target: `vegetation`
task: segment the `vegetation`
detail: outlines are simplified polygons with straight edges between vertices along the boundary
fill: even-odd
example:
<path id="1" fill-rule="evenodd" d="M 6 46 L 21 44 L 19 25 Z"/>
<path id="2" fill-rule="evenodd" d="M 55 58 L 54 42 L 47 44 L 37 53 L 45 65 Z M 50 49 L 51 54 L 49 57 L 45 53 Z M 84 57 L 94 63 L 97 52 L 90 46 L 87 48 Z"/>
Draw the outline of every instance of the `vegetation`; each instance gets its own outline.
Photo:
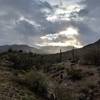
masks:
<path id="1" fill-rule="evenodd" d="M 72 90 L 65 87 L 66 86 L 59 85 L 61 86 L 57 86 L 55 89 L 55 93 L 57 98 L 57 100 L 77 100 L 75 96 L 73 95 L 73 91 Z"/>
<path id="2" fill-rule="evenodd" d="M 0 56 L 0 94 L 3 94 L 4 91 L 4 98 L 2 97 L 3 99 L 0 98 L 2 100 L 6 100 L 6 95 L 8 96 L 7 100 L 99 100 L 98 94 L 100 93 L 100 89 L 99 84 L 100 86 L 100 79 L 99 81 L 100 75 L 99 67 L 88 65 L 90 61 L 92 65 L 100 64 L 99 63 L 99 55 L 93 55 L 93 53 L 91 52 L 87 52 L 86 55 L 84 53 L 84 57 L 83 57 L 87 64 L 87 66 L 79 65 L 75 63 L 72 66 L 72 62 L 69 62 L 73 59 L 66 61 L 64 61 L 63 58 L 63 54 L 60 50 L 60 54 L 51 55 L 47 55 L 33 54 L 32 52 L 26 53 L 25 54 L 22 50 L 16 51 L 11 50 L 13 49 L 9 49 L 8 52 L 1 53 Z M 13 94 L 12 92 L 13 90 Z"/>
<path id="3" fill-rule="evenodd" d="M 81 80 L 83 78 L 83 74 L 81 70 L 79 69 L 67 69 L 67 73 L 70 80 L 71 79 L 73 81 Z"/>
<path id="4" fill-rule="evenodd" d="M 40 96 L 46 99 L 48 94 L 48 89 L 49 85 L 48 87 L 49 82 L 45 75 L 41 72 L 38 72 L 36 71 L 31 70 L 27 72 L 22 73 L 24 74 L 20 73 L 14 80 L 21 85 L 25 86 L 26 87 L 31 91 L 35 93 L 35 94 Z"/>
<path id="5" fill-rule="evenodd" d="M 84 54 L 83 59 L 84 57 L 85 64 L 98 65 L 100 65 L 100 54 L 99 50 L 96 50 L 92 49 L 94 50 L 89 50 L 88 52 Z"/>

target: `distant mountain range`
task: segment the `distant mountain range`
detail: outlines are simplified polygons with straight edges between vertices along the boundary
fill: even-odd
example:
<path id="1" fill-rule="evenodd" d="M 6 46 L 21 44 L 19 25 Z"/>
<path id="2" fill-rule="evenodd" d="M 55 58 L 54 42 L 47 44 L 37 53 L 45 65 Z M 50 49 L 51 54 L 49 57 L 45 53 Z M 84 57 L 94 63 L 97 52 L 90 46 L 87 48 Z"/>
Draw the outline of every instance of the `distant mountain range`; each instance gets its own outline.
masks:
<path id="1" fill-rule="evenodd" d="M 0 46 L 0 53 L 8 51 L 10 49 L 17 51 L 22 50 L 24 52 L 31 52 L 39 54 L 50 54 L 54 53 L 52 54 L 60 52 L 60 48 L 62 51 L 63 52 L 73 49 L 72 48 L 71 46 L 67 47 L 51 46 L 46 46 L 38 48 L 34 47 L 31 47 L 27 45 L 3 45 L 5 46 Z"/>
<path id="2" fill-rule="evenodd" d="M 67 47 L 63 46 L 59 47 L 61 46 L 44 46 L 40 48 L 42 50 L 48 53 L 48 54 L 52 54 L 59 53 L 61 48 L 62 53 L 63 52 L 65 52 L 70 50 L 74 47 L 70 46 L 65 46 Z"/>
<path id="3" fill-rule="evenodd" d="M 43 53 L 45 53 L 43 51 L 37 48 L 28 46 L 29 45 L 3 45 L 5 46 L 0 46 L 0 53 L 8 51 L 10 49 L 17 51 L 22 50 L 23 52 L 27 52 L 40 53 L 38 54 Z"/>
<path id="4" fill-rule="evenodd" d="M 70 54 L 69 52 L 71 52 L 70 49 L 71 51 L 73 47 L 72 46 L 66 47 L 52 46 L 46 46 L 38 48 L 34 47 L 31 47 L 27 45 L 18 45 L 14 44 L 16 45 L 8 45 L 0 46 L 0 53 L 8 51 L 10 49 L 18 51 L 21 50 L 24 52 L 31 52 L 39 54 L 52 54 L 59 53 L 60 49 L 63 51 L 61 52 L 65 52 L 63 54 L 67 53 Z M 78 49 L 76 49 L 78 54 L 80 54 L 80 55 L 85 52 L 92 49 L 97 49 L 95 48 L 100 49 L 100 40 L 99 40 L 94 43 L 87 45 L 82 48 Z"/>

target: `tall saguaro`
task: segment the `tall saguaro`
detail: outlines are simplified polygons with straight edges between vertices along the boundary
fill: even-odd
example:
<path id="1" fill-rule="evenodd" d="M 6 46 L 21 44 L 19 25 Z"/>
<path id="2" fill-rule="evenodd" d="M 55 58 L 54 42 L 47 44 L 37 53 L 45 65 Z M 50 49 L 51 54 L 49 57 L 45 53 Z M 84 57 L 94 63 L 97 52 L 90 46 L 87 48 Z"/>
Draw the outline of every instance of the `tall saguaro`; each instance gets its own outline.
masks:
<path id="1" fill-rule="evenodd" d="M 60 48 L 59 59 L 59 61 L 62 62 L 62 52 Z"/>
<path id="2" fill-rule="evenodd" d="M 74 62 L 75 58 L 75 54 L 74 47 L 73 45 L 72 54 L 72 59 Z"/>

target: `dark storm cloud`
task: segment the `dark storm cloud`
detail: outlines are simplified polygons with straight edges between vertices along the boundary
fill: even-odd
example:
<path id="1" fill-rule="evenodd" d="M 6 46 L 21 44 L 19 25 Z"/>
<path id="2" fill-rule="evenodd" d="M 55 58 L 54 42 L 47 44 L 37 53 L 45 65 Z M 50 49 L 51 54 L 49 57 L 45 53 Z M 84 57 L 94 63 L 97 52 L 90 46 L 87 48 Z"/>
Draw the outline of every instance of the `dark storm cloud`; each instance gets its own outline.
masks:
<path id="1" fill-rule="evenodd" d="M 85 35 L 85 37 L 86 39 L 84 40 L 88 40 L 85 42 L 90 43 L 91 41 L 95 41 L 100 38 L 100 32 L 99 34 L 100 30 L 100 27 L 99 29 L 100 23 L 100 12 L 99 14 L 100 8 L 100 0 L 82 0 L 84 1 L 80 3 L 86 6 L 83 10 L 80 11 L 79 16 L 84 17 L 84 21 L 80 24 L 78 25 L 80 30 L 82 30 L 81 33 L 87 33 L 87 35 Z M 81 38 L 83 36 L 84 37 L 82 34 Z"/>
<path id="2" fill-rule="evenodd" d="M 84 0 L 79 4 L 81 4 L 85 5 L 85 9 L 81 10 L 79 14 L 85 16 L 89 16 L 91 18 L 92 17 L 96 17 L 94 18 L 99 17 L 100 17 L 100 12 L 99 14 L 100 6 L 100 0 Z"/>
<path id="3" fill-rule="evenodd" d="M 90 11 L 94 9 L 93 8 L 97 9 L 95 8 L 100 7 L 100 0 L 83 0 L 83 2 L 82 3 L 86 5 L 86 6 Z"/>
<path id="4" fill-rule="evenodd" d="M 50 33 L 55 34 L 53 33 L 57 33 L 64 30 L 69 26 L 71 25 L 69 21 L 61 21 L 51 22 L 45 21 L 48 23 L 44 23 L 45 29 L 44 27 L 43 32 L 47 34 Z M 45 35 L 46 34 L 44 34 L 44 35 Z"/>
<path id="5" fill-rule="evenodd" d="M 90 42 L 95 42 L 98 37 L 98 33 L 97 33 L 86 24 L 85 24 L 82 22 L 78 23 L 73 23 L 73 26 L 77 28 L 78 28 L 78 32 L 81 33 L 79 35 L 79 39 L 81 43 L 86 45 L 87 44 L 92 43 Z"/>
<path id="6" fill-rule="evenodd" d="M 21 21 L 19 21 L 20 17 L 24 17 L 29 20 L 32 20 L 41 25 L 45 21 L 46 21 L 45 15 L 46 16 L 45 12 L 42 12 L 42 9 L 46 9 L 51 11 L 52 9 L 52 8 L 49 3 L 45 2 L 42 2 L 38 0 L 0 0 L 0 27 L 1 25 L 0 30 L 0 44 L 3 44 L 4 41 L 9 43 L 9 42 L 13 43 L 11 42 L 17 41 L 20 40 L 18 41 L 23 41 L 23 39 L 21 38 L 17 38 L 19 34 L 20 34 L 21 37 L 22 35 L 21 36 L 22 33 L 24 38 L 27 37 L 27 38 L 33 35 L 34 37 L 34 34 L 40 34 L 39 28 L 38 30 L 37 28 L 36 30 L 35 25 L 30 24 L 29 22 L 25 20 Z M 17 34 L 17 37 L 16 36 Z M 1 38 L 2 37 L 4 38 Z M 13 40 L 14 38 L 14 41 Z"/>
<path id="7" fill-rule="evenodd" d="M 59 20 L 53 22 L 47 20 L 47 17 L 49 14 L 52 15 L 54 14 L 55 10 L 54 6 L 51 6 L 48 2 L 44 2 L 39 0 L 0 0 L 0 46 L 1 44 L 14 43 L 24 43 L 29 44 L 33 42 L 35 40 L 39 41 L 39 37 L 48 34 L 53 34 L 58 33 L 65 30 L 67 28 L 71 26 L 77 28 L 79 31 L 79 37 L 80 41 L 84 44 L 91 42 L 92 40 L 96 40 L 99 36 L 99 34 L 96 34 L 99 32 L 100 28 L 99 29 L 100 23 L 100 18 L 99 20 L 100 14 L 99 15 L 100 6 L 100 0 L 77 0 L 79 2 L 78 4 L 87 6 L 78 13 L 79 12 L 73 12 L 72 14 L 73 16 L 70 16 L 71 21 L 63 20 L 59 19 Z M 51 41 L 58 42 L 63 42 L 67 40 L 67 37 L 63 36 L 60 36 L 56 39 Z M 83 18 L 83 20 L 74 20 L 77 19 L 76 16 Z M 75 18 L 73 19 L 71 19 L 71 17 Z M 76 0 L 71 0 L 71 1 L 75 1 Z M 32 40 L 32 41 L 30 40 L 31 38 Z M 67 0 L 66 1 L 67 3 Z M 21 19 L 22 18 L 24 19 Z"/>
<path id="8" fill-rule="evenodd" d="M 20 34 L 24 34 L 26 36 L 31 36 L 37 34 L 38 34 L 37 31 L 34 26 L 26 21 L 22 20 L 24 21 L 21 21 L 16 25 L 15 30 Z"/>
<path id="9" fill-rule="evenodd" d="M 48 13 L 42 10 L 48 10 L 52 15 L 53 11 L 53 7 L 47 2 L 43 2 L 38 0 L 0 0 L 0 31 L 0 35 L 5 39 L 1 39 L 1 41 L 0 43 L 2 43 L 2 41 L 5 41 L 9 43 L 11 42 L 11 43 L 15 41 L 21 41 L 23 42 L 28 41 L 33 35 L 33 38 L 37 36 L 53 33 L 56 33 L 60 31 L 65 29 L 66 28 L 68 24 L 67 21 L 63 21 L 51 22 L 46 19 L 46 17 Z M 37 29 L 35 23 L 34 25 L 30 23 L 30 21 L 34 22 L 40 26 Z M 22 17 L 26 19 L 20 20 L 20 19 Z M 16 38 L 16 36 L 19 37 L 21 38 Z"/>
<path id="10" fill-rule="evenodd" d="M 61 29 L 64 30 L 66 26 L 67 27 L 71 27 L 70 26 L 74 27 L 78 29 L 79 35 L 78 40 L 84 45 L 88 44 L 89 43 L 94 42 L 98 39 L 100 38 L 100 27 L 99 29 L 100 23 L 100 12 L 99 14 L 100 8 L 100 0 L 78 0 L 78 4 L 80 4 L 80 5 L 85 7 L 79 11 L 81 12 L 72 12 L 71 16 L 70 14 L 70 19 L 72 19 L 68 22 L 69 21 L 64 21 L 64 23 L 68 23 L 64 25 L 63 23 L 64 27 L 59 30 L 60 29 L 56 29 L 52 24 L 53 27 L 50 28 L 49 26 L 49 29 L 47 28 L 45 29 L 51 30 L 52 29 L 58 30 L 58 33 Z M 59 37 L 51 41 L 56 42 L 54 41 L 60 42 L 58 41 L 62 42 L 67 40 L 67 39 L 64 38 L 63 41 L 62 41 L 62 37 Z M 75 1 L 73 0 L 72 0 L 73 2 Z M 54 32 L 54 30 L 51 31 Z M 55 23 L 54 24 L 57 26 Z M 59 28 L 58 26 L 57 28 Z M 80 20 L 81 19 L 83 20 Z"/>

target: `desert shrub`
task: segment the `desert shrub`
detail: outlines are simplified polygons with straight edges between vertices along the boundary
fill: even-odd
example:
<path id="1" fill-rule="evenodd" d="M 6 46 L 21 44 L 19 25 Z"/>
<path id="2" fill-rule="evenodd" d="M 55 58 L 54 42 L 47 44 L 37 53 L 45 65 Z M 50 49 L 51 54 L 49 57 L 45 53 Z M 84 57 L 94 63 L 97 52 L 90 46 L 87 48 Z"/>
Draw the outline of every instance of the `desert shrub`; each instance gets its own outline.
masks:
<path id="1" fill-rule="evenodd" d="M 10 48 L 9 47 L 8 52 L 13 52 L 12 48 Z"/>
<path id="2" fill-rule="evenodd" d="M 42 55 L 30 53 L 27 53 L 14 51 L 13 52 L 5 53 L 6 54 L 2 56 L 7 56 L 7 58 L 8 56 L 7 61 L 11 62 L 11 66 L 8 66 L 15 69 L 24 70 L 26 70 L 32 68 L 34 66 L 36 66 L 37 70 L 38 70 L 42 69 L 42 65 L 44 65 L 45 61 L 44 60 L 44 56 Z"/>
<path id="3" fill-rule="evenodd" d="M 99 93 L 99 91 L 98 84 L 92 81 L 85 81 L 85 84 L 82 84 L 82 88 L 80 88 L 79 93 L 79 100 L 96 100 L 96 95 L 95 94 Z"/>
<path id="4" fill-rule="evenodd" d="M 83 74 L 81 70 L 79 69 L 68 69 L 67 72 L 67 74 L 70 80 L 71 79 L 73 81 L 81 80 L 83 78 Z"/>
<path id="5" fill-rule="evenodd" d="M 22 100 L 38 100 L 38 99 L 32 96 L 27 95 L 23 97 L 22 96 Z"/>
<path id="6" fill-rule="evenodd" d="M 8 61 L 9 61 L 14 64 L 10 65 L 12 66 L 8 66 L 11 67 L 15 69 L 24 69 L 22 70 L 28 69 L 32 67 L 34 62 L 33 61 L 32 57 L 27 54 L 21 53 L 12 53 L 8 54 Z"/>
<path id="7" fill-rule="evenodd" d="M 85 72 L 85 76 L 89 77 L 87 76 L 93 76 L 94 74 L 94 73 L 90 71 L 86 71 L 88 72 Z"/>
<path id="8" fill-rule="evenodd" d="M 95 94 L 94 96 L 95 92 L 96 92 L 94 87 L 90 88 L 85 88 L 80 91 L 80 93 L 79 100 L 95 100 Z"/>
<path id="9" fill-rule="evenodd" d="M 47 98 L 48 92 L 48 80 L 45 75 L 41 72 L 31 71 L 28 72 L 23 75 L 22 74 L 20 78 L 20 75 L 19 78 L 17 80 L 18 83 L 22 85 L 23 85 L 31 90 L 31 91 L 40 96 Z"/>
<path id="10" fill-rule="evenodd" d="M 74 95 L 72 90 L 67 88 L 64 86 L 60 86 L 62 85 L 58 86 L 55 88 L 55 93 L 57 100 L 77 100 L 77 97 Z"/>

